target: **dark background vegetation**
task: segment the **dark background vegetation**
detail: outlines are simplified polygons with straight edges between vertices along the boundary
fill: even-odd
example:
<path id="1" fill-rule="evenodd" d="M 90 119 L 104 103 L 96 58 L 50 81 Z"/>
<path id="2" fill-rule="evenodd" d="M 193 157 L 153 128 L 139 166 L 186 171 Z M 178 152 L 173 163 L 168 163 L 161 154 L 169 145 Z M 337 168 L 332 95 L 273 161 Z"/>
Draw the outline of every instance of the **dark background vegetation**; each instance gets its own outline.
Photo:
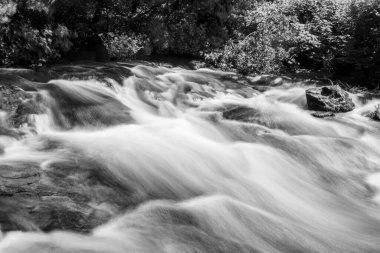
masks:
<path id="1" fill-rule="evenodd" d="M 100 61 L 115 60 L 122 61 L 149 55 L 164 55 L 199 58 L 211 65 L 226 70 L 233 70 L 243 74 L 274 73 L 325 73 L 335 77 L 375 89 L 380 83 L 380 0 L 282 0 L 265 1 L 243 0 L 0 0 L 0 64 L 6 66 L 29 66 L 33 67 L 65 61 L 80 60 L 96 60 Z"/>

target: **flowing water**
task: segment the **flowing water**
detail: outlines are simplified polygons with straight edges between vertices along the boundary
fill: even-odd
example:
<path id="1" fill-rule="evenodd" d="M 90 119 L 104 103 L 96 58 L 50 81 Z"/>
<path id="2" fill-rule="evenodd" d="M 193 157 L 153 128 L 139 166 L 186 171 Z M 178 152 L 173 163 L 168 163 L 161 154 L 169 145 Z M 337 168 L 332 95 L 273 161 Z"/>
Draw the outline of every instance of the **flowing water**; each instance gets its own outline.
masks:
<path id="1" fill-rule="evenodd" d="M 37 92 L 44 101 L 47 113 L 31 116 L 29 127 L 24 126 L 26 134 L 21 140 L 0 136 L 0 143 L 5 152 L 0 156 L 0 164 L 38 164 L 42 169 L 57 161 L 76 161 L 96 163 L 93 170 L 99 170 L 115 184 L 128 188 L 139 201 L 87 234 L 79 234 L 68 231 L 59 231 L 50 233 L 12 232 L 0 236 L 0 253 L 70 253 L 185 252 L 380 252 L 380 138 L 380 125 L 363 116 L 379 102 L 374 99 L 363 102 L 358 95 L 350 94 L 357 106 L 354 111 L 325 119 L 313 118 L 306 109 L 305 91 L 311 84 L 284 82 L 260 90 L 241 83 L 234 74 L 204 69 L 193 71 L 177 68 L 156 68 L 139 65 L 131 68 L 133 75 L 125 79 L 121 85 L 109 78 L 108 82 L 54 80 Z"/>

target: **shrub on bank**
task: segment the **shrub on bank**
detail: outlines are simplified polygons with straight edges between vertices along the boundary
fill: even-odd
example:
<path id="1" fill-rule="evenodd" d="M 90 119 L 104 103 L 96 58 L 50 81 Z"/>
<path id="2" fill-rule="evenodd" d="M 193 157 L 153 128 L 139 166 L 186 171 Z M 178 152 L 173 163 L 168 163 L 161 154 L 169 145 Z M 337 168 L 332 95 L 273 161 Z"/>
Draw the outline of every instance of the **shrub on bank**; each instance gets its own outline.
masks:
<path id="1" fill-rule="evenodd" d="M 242 22 L 241 33 L 234 40 L 230 40 L 224 47 L 207 55 L 206 59 L 217 66 L 227 69 L 234 69 L 244 74 L 251 73 L 278 73 L 282 71 L 294 71 L 298 69 L 319 70 L 331 70 L 333 57 L 343 54 L 350 37 L 350 25 L 348 0 L 288 0 L 290 1 L 281 0 L 259 4 L 257 8 L 246 13 Z"/>
<path id="2" fill-rule="evenodd" d="M 48 21 L 48 8 L 41 3 L 37 5 L 32 1 L 2 1 L 0 5 L 0 65 L 6 65 L 31 66 L 45 64 L 49 62 L 54 62 L 60 58 L 61 52 L 66 51 L 71 47 L 71 43 L 69 39 L 69 30 L 63 25 L 51 25 Z"/>
<path id="3" fill-rule="evenodd" d="M 148 46 L 150 45 L 145 35 L 136 35 L 134 34 L 130 35 L 124 34 L 118 35 L 111 32 L 106 34 L 99 34 L 106 48 L 110 58 L 118 61 L 122 61 L 135 58 L 138 52 Z"/>
<path id="4" fill-rule="evenodd" d="M 285 15 L 283 9 L 279 8 L 278 3 L 264 3 L 256 9 L 249 11 L 244 18 L 244 30 L 240 33 L 236 39 L 232 39 L 220 50 L 216 50 L 206 55 L 206 60 L 224 69 L 233 69 L 243 74 L 258 73 L 274 73 L 282 71 L 287 67 L 286 63 L 293 66 L 292 51 L 295 46 L 298 27 L 296 25 L 295 18 L 289 15 Z"/>

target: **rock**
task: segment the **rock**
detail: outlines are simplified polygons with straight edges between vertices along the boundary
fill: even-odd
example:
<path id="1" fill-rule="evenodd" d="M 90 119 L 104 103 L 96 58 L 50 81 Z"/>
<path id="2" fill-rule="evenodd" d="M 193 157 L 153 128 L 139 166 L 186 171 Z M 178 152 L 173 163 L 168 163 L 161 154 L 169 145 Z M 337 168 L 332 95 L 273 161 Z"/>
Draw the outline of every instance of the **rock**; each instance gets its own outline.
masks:
<path id="1" fill-rule="evenodd" d="M 375 121 L 380 121 L 380 104 L 378 104 L 375 108 L 375 110 L 366 115 L 366 116 Z"/>
<path id="2" fill-rule="evenodd" d="M 111 94 L 88 88 L 86 83 L 78 82 L 76 86 L 70 87 L 70 82 L 60 80 L 51 81 L 46 88 L 52 98 L 54 98 L 55 103 L 50 105 L 50 109 L 52 113 L 53 118 L 56 125 L 64 129 L 71 129 L 76 126 L 99 126 L 97 127 L 125 124 L 134 122 L 134 120 L 130 113 L 130 109 L 122 103 Z M 82 99 L 87 96 L 92 98 L 90 99 Z M 77 94 L 85 94 L 82 96 Z"/>
<path id="3" fill-rule="evenodd" d="M 306 90 L 306 96 L 308 108 L 310 110 L 330 112 L 334 112 L 335 113 L 352 111 L 355 107 L 355 105 L 347 92 L 346 92 L 338 86 L 325 86 L 323 87 L 317 87 Z"/>
<path id="4" fill-rule="evenodd" d="M 130 69 L 114 64 L 105 64 L 99 65 L 95 63 L 93 64 L 89 64 L 69 66 L 63 65 L 54 67 L 50 70 L 52 79 L 78 80 L 89 80 L 93 79 L 111 85 L 110 81 L 108 80 L 112 79 L 122 85 L 123 80 L 133 75 Z"/>
<path id="5" fill-rule="evenodd" d="M 7 87 L 16 87 L 21 89 L 25 91 L 37 91 L 40 86 L 44 85 L 44 83 L 37 82 L 31 81 L 22 77 L 17 75 L 3 74 L 0 73 L 0 85 Z"/>
<path id="6" fill-rule="evenodd" d="M 36 100 L 36 93 L 32 92 L 27 92 L 22 89 L 12 85 L 0 85 L 0 110 L 6 112 L 6 116 L 4 116 L 4 121 L 0 127 L 0 135 L 8 135 L 14 137 L 15 131 L 7 128 L 17 128 L 23 125 L 28 123 L 28 115 L 33 114 L 39 114 L 44 112 L 43 108 Z"/>
<path id="7" fill-rule="evenodd" d="M 28 123 L 29 119 L 28 116 L 32 114 L 41 114 L 45 113 L 45 109 L 41 104 L 39 100 L 39 102 L 34 98 L 30 99 L 29 99 L 22 101 L 22 102 L 17 108 L 15 112 L 13 114 L 11 118 L 11 119 L 13 126 L 18 127 Z"/>
<path id="8" fill-rule="evenodd" d="M 28 195 L 34 191 L 38 182 L 40 178 L 40 175 L 36 167 L 29 166 L 22 164 L 16 166 L 4 165 L 0 165 L 0 196 L 11 196 L 17 193 L 21 193 L 24 195 Z"/>
<path id="9" fill-rule="evenodd" d="M 32 82 L 40 82 L 45 83 L 49 81 L 50 79 L 49 71 L 45 69 L 41 68 L 36 71 L 31 69 L 15 68 L 0 68 L 0 76 L 8 75 L 9 76 L 17 76 Z"/>
<path id="10" fill-rule="evenodd" d="M 330 112 L 313 112 L 311 115 L 317 118 L 321 118 L 334 117 L 335 115 L 334 113 Z"/>
<path id="11" fill-rule="evenodd" d="M 252 108 L 243 106 L 226 106 L 228 107 L 224 109 L 222 113 L 222 117 L 226 119 L 239 121 L 244 122 L 255 122 L 259 121 L 261 114 L 256 110 Z"/>
<path id="12" fill-rule="evenodd" d="M 0 164 L 0 229 L 4 232 L 17 230 L 26 231 L 32 231 L 70 230 L 80 232 L 87 232 L 97 226 L 106 222 L 118 212 L 141 202 L 132 190 L 120 184 L 117 179 L 113 179 L 103 174 L 101 169 L 95 164 L 84 161 L 68 161 L 57 163 L 53 163 L 42 168 L 38 165 L 28 164 Z"/>
<path id="13" fill-rule="evenodd" d="M 18 108 L 22 105 L 24 101 L 32 97 L 30 94 L 15 86 L 10 86 L 0 85 L 0 110 L 7 112 L 5 117 L 4 115 L 4 121 L 1 127 L 0 135 L 5 135 L 14 136 L 8 133 L 13 132 L 7 127 L 18 127 L 21 123 L 26 123 L 20 119 L 17 123 L 13 118 L 21 116 L 17 112 Z M 27 117 L 25 114 L 24 121 Z"/>
<path id="14" fill-rule="evenodd" d="M 284 84 L 285 83 L 293 81 L 289 78 L 289 77 L 273 75 L 260 75 L 252 77 L 250 76 L 247 77 L 250 83 L 250 85 L 257 86 L 261 86 L 259 85 L 266 86 L 279 86 Z"/>

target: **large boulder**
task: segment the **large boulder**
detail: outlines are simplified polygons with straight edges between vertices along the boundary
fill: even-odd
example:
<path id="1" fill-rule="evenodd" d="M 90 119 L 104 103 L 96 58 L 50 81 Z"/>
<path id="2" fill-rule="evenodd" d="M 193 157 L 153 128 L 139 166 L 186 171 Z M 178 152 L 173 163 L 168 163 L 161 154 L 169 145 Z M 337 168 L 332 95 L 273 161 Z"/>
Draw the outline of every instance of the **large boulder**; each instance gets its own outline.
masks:
<path id="1" fill-rule="evenodd" d="M 346 93 L 343 89 L 336 85 L 331 86 L 316 87 L 306 90 L 306 96 L 308 108 L 310 110 L 330 112 L 334 112 L 335 113 L 352 111 L 355 107 L 355 105 L 347 92 Z"/>

